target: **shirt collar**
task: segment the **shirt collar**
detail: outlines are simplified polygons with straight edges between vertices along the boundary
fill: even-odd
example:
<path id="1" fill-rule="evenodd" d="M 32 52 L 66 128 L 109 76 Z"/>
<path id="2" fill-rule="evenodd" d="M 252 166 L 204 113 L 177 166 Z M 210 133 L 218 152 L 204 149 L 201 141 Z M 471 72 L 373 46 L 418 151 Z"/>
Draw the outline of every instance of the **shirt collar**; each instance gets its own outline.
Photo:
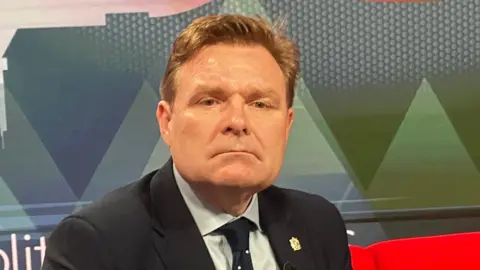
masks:
<path id="1" fill-rule="evenodd" d="M 245 217 L 255 224 L 260 231 L 262 231 L 260 226 L 259 217 L 258 197 L 255 193 L 250 203 L 245 212 L 240 217 L 236 217 L 226 213 L 219 212 L 200 200 L 193 191 L 190 186 L 180 174 L 174 164 L 173 167 L 174 177 L 181 194 L 187 206 L 191 213 L 198 228 L 203 236 L 207 235 L 226 224 L 235 220 L 241 217 Z"/>

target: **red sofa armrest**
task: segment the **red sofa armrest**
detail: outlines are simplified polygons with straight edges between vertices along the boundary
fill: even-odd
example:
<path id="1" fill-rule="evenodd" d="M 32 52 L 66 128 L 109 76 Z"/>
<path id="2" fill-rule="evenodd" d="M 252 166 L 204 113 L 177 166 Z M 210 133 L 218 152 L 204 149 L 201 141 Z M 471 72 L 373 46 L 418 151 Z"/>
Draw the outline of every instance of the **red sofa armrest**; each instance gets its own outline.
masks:
<path id="1" fill-rule="evenodd" d="M 473 233 L 464 233 L 426 237 L 410 238 L 386 241 L 374 244 L 366 248 L 374 258 L 378 270 L 447 270 L 480 269 L 480 231 Z"/>
<path id="2" fill-rule="evenodd" d="M 374 259 L 372 255 L 371 255 L 369 251 L 362 247 L 354 245 L 350 245 L 351 258 L 352 264 L 354 270 L 376 270 Z"/>

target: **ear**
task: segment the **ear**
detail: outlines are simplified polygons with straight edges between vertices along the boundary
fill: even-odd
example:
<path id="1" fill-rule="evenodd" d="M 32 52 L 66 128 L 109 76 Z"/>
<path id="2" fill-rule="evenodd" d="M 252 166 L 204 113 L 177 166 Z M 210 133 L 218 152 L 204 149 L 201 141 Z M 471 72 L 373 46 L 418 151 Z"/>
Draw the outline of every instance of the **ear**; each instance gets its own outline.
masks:
<path id="1" fill-rule="evenodd" d="M 156 116 L 160 131 L 161 136 L 164 141 L 166 145 L 170 146 L 172 137 L 171 133 L 172 109 L 169 103 L 163 100 L 158 103 L 158 104 L 156 112 Z"/>
<path id="2" fill-rule="evenodd" d="M 293 124 L 294 118 L 294 111 L 293 107 L 289 107 L 287 111 L 287 121 L 286 137 L 288 141 L 290 130 Z"/>

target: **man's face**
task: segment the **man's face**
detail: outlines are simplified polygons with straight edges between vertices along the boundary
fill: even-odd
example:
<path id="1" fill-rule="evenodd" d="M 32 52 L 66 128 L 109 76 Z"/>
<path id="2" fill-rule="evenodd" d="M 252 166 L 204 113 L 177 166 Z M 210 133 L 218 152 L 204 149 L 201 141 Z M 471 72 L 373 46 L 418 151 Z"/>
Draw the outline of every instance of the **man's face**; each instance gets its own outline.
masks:
<path id="1" fill-rule="evenodd" d="M 276 61 L 266 49 L 260 46 L 213 45 L 205 48 L 180 69 L 177 79 L 176 97 L 172 105 L 163 101 L 159 103 L 157 115 L 163 139 L 170 148 L 173 160 L 180 173 L 190 182 L 201 182 L 221 186 L 239 187 L 260 190 L 272 184 L 277 176 L 282 164 L 290 128 L 293 121 L 293 109 L 287 107 L 285 78 Z"/>

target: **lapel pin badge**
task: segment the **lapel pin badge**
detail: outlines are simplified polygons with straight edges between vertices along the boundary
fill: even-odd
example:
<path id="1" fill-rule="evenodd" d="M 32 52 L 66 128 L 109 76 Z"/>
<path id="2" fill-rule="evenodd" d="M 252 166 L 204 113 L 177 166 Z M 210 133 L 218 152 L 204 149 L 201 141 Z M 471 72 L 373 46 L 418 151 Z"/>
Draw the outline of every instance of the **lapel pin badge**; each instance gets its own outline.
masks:
<path id="1" fill-rule="evenodd" d="M 293 251 L 297 251 L 301 250 L 301 246 L 300 241 L 295 237 L 291 237 L 289 241 L 292 249 Z"/>

